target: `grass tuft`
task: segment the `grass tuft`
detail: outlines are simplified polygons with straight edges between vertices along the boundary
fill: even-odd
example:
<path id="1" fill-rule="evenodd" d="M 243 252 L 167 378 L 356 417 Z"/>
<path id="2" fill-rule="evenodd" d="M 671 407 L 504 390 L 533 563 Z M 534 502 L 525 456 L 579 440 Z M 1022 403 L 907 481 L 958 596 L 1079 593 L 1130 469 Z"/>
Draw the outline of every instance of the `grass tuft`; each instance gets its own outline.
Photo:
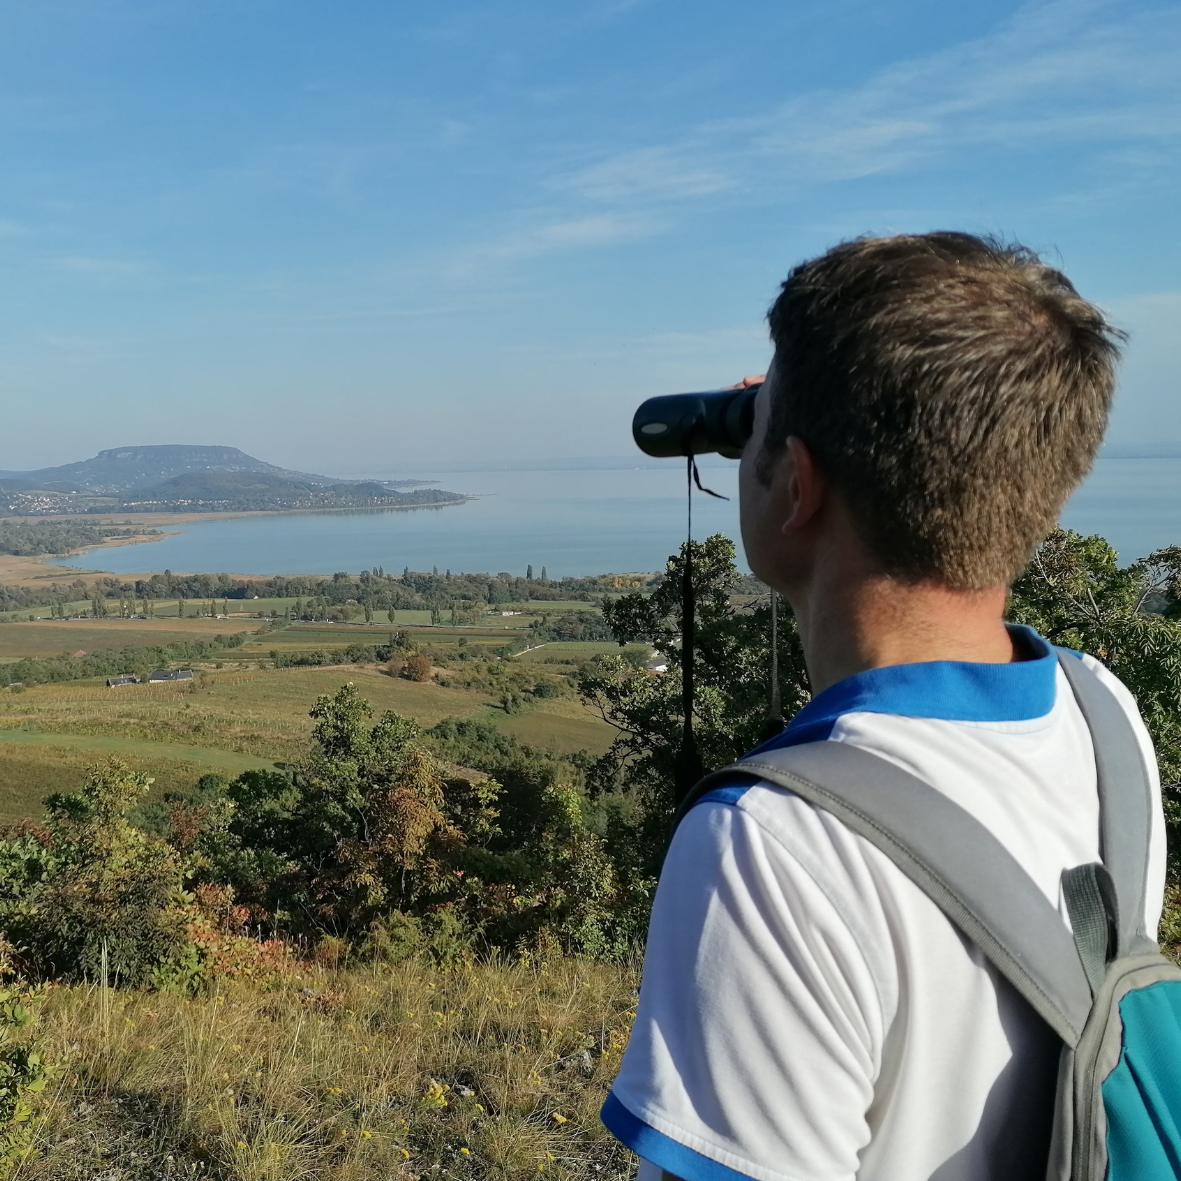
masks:
<path id="1" fill-rule="evenodd" d="M 604 1130 L 597 1118 L 634 1016 L 636 969 L 563 959 L 546 964 L 495 963 L 446 972 L 416 963 L 340 973 L 309 966 L 270 989 L 232 981 L 214 995 L 197 999 L 60 985 L 46 990 L 42 1038 L 48 1057 L 69 1068 L 48 1103 L 36 1154 L 22 1163 L 20 1178 L 123 1181 L 189 1177 L 273 1181 L 319 1178 L 358 1181 L 395 1178 L 609 1179 L 629 1176 L 634 1160 Z"/>

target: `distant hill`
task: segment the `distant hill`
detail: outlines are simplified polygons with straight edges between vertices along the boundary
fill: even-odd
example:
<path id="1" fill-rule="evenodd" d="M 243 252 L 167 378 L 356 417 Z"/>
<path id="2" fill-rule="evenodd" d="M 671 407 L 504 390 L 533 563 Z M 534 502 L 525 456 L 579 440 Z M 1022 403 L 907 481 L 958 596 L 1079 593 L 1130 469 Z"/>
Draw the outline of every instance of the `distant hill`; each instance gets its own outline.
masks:
<path id="1" fill-rule="evenodd" d="M 191 472 L 229 472 L 258 473 L 317 484 L 333 484 L 332 478 L 287 470 L 257 459 L 234 447 L 214 446 L 159 445 L 107 449 L 90 459 L 66 465 L 29 471 L 0 471 L 0 484 L 14 491 L 42 490 L 60 492 L 87 492 L 100 495 L 117 495 L 135 489 L 148 487 Z"/>
<path id="2" fill-rule="evenodd" d="M 120 507 L 140 511 L 205 511 L 286 510 L 304 508 L 390 507 L 422 507 L 465 500 L 463 495 L 433 488 L 421 488 L 403 492 L 374 481 L 322 482 L 323 478 L 248 471 L 192 471 L 151 486 L 124 493 Z"/>
<path id="3" fill-rule="evenodd" d="M 0 473 L 0 514 L 32 515 L 107 512 L 185 511 L 189 512 L 250 511 L 369 507 L 382 508 L 422 507 L 461 502 L 466 496 L 433 488 L 400 489 L 420 481 L 381 481 L 343 480 L 281 468 L 250 456 L 235 447 L 163 445 L 108 449 L 82 462 L 32 471 Z"/>

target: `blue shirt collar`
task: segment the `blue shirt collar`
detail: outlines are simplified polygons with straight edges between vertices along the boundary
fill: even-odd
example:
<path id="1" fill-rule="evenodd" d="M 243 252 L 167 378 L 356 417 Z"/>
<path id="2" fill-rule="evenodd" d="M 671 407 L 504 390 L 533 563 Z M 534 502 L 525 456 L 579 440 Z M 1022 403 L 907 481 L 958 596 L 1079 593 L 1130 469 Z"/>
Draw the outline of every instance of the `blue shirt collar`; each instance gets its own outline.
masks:
<path id="1" fill-rule="evenodd" d="M 1055 702 L 1057 657 L 1053 648 L 1030 627 L 1008 625 L 1016 645 L 1028 653 L 1028 659 L 1002 664 L 948 661 L 902 664 L 870 669 L 839 681 L 816 696 L 794 716 L 785 730 L 758 748 L 762 750 L 826 739 L 838 718 L 848 713 L 866 712 L 955 721 L 994 722 L 1033 720 L 1049 713 Z"/>

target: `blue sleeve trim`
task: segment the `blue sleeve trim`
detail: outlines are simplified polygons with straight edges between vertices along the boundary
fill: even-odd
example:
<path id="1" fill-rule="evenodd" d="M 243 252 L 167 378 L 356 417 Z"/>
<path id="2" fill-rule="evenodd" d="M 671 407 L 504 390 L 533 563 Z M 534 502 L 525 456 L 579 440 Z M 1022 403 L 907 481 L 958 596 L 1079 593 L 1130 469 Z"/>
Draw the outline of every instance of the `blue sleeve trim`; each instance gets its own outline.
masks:
<path id="1" fill-rule="evenodd" d="M 748 790 L 758 782 L 758 777 L 751 775 L 736 775 L 733 783 L 713 789 L 694 802 L 694 807 L 706 802 L 712 802 L 730 805 L 735 805 Z"/>
<path id="2" fill-rule="evenodd" d="M 602 1122 L 617 1139 L 643 1159 L 686 1181 L 750 1181 L 749 1176 L 719 1163 L 679 1143 L 641 1121 L 611 1093 L 607 1098 L 601 1111 Z"/>

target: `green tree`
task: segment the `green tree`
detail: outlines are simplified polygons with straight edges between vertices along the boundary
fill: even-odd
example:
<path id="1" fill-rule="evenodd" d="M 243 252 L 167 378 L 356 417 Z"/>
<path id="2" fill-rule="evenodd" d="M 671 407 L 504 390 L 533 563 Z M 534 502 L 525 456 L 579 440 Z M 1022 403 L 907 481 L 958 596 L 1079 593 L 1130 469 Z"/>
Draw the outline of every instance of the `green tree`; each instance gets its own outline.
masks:
<path id="1" fill-rule="evenodd" d="M 593 769 L 591 780 L 597 791 L 623 788 L 639 797 L 644 820 L 649 868 L 654 868 L 662 855 L 664 836 L 674 808 L 675 763 L 682 741 L 682 576 L 688 542 L 667 563 L 665 577 L 652 594 L 633 593 L 605 603 L 602 611 L 615 640 L 620 644 L 647 643 L 668 666 L 663 675 L 640 669 L 621 657 L 601 657 L 590 663 L 580 675 L 579 688 L 584 701 L 617 730 L 615 741 Z M 771 614 L 769 593 L 750 606 L 737 606 L 734 597 L 739 581 L 732 541 L 720 534 L 692 544 L 692 590 L 696 617 L 694 723 L 701 756 L 707 769 L 722 767 L 767 737 L 771 694 Z M 779 684 L 783 713 L 789 716 L 808 700 L 810 690 L 793 616 L 780 603 L 778 635 Z"/>
<path id="2" fill-rule="evenodd" d="M 1181 546 L 1167 547 L 1121 569 L 1115 551 L 1103 538 L 1057 529 L 1039 546 L 1028 567 L 1012 588 L 1007 613 L 1010 620 L 1031 625 L 1050 642 L 1092 654 L 1104 663 L 1134 694 L 1156 749 L 1173 858 L 1177 857 L 1181 806 L 1181 618 Z"/>

